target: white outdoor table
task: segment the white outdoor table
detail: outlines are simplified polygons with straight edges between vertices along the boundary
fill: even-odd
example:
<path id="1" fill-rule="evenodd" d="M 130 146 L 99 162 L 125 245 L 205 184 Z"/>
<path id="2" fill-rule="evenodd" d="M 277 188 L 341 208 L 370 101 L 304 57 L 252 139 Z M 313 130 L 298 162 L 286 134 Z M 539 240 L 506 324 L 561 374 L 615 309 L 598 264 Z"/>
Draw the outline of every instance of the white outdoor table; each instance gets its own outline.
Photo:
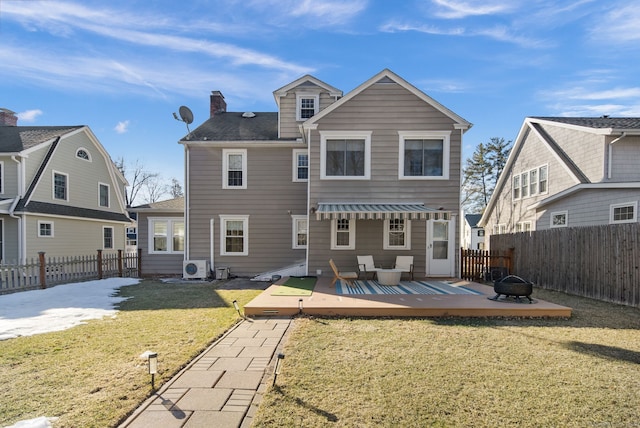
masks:
<path id="1" fill-rule="evenodd" d="M 389 285 L 394 286 L 399 284 L 403 270 L 397 269 L 382 269 L 378 268 L 377 273 L 377 279 L 379 284 L 384 285 Z"/>

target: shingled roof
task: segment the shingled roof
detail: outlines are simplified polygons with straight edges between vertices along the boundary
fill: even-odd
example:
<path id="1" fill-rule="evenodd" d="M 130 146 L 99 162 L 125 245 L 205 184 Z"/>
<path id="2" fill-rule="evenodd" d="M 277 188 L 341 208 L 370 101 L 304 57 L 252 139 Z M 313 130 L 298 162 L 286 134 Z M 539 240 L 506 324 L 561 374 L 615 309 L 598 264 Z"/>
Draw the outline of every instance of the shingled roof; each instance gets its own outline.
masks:
<path id="1" fill-rule="evenodd" d="M 53 139 L 68 133 L 74 130 L 84 127 L 80 125 L 78 126 L 0 126 L 0 152 L 7 153 L 16 153 Z"/>
<path id="2" fill-rule="evenodd" d="M 606 129 L 627 130 L 636 129 L 640 130 L 640 117 L 556 117 L 531 117 L 534 119 L 549 121 L 598 129 Z"/>
<path id="3" fill-rule="evenodd" d="M 219 112 L 192 131 L 190 135 L 184 137 L 181 141 L 269 141 L 278 140 L 278 113 L 274 112 L 257 112 L 253 113 L 237 112 Z"/>

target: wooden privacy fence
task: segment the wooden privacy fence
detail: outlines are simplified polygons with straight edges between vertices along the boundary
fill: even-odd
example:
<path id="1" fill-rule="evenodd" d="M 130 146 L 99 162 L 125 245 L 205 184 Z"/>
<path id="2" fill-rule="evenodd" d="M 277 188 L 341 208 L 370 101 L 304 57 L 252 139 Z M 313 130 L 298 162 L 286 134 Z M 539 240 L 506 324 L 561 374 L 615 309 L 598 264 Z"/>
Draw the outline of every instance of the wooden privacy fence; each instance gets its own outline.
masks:
<path id="1" fill-rule="evenodd" d="M 476 280 L 480 279 L 489 281 L 498 280 L 511 272 L 511 265 L 512 251 L 500 252 L 501 251 L 475 250 L 461 248 L 460 258 L 461 268 L 460 270 L 462 279 L 471 280 Z"/>
<path id="2" fill-rule="evenodd" d="M 68 257 L 55 257 L 47 258 L 44 252 L 40 252 L 38 259 L 32 259 L 23 264 L 0 264 L 0 293 L 29 290 L 39 288 L 46 288 L 46 286 L 95 279 L 101 279 L 113 277 L 139 277 L 141 268 L 141 251 L 134 253 L 124 253 L 121 249 L 114 253 L 105 253 L 99 249 L 95 255 Z"/>
<path id="3" fill-rule="evenodd" d="M 560 228 L 540 231 L 490 236 L 490 249 L 503 251 L 509 248 L 515 248 L 512 266 L 514 273 L 542 287 L 600 300 L 632 306 L 640 308 L 640 223 L 635 223 L 574 228 Z"/>

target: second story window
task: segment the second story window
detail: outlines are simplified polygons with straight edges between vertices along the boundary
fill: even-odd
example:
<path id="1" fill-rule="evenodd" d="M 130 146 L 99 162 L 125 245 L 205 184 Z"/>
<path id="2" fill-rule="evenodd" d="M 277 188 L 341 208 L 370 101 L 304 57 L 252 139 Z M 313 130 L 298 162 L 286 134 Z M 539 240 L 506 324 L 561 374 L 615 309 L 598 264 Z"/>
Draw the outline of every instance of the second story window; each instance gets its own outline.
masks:
<path id="1" fill-rule="evenodd" d="M 91 161 L 91 159 L 89 153 L 86 149 L 82 148 L 79 148 L 76 152 L 76 157 L 87 161 Z"/>
<path id="2" fill-rule="evenodd" d="M 449 174 L 449 140 L 450 132 L 427 132 L 423 133 L 403 132 L 399 132 L 400 138 L 400 153 L 399 178 L 404 179 L 447 179 Z"/>
<path id="3" fill-rule="evenodd" d="M 297 95 L 297 105 L 296 120 L 303 121 L 314 116 L 318 111 L 319 98 L 318 95 Z"/>
<path id="4" fill-rule="evenodd" d="M 99 185 L 99 206 L 102 207 L 109 207 L 109 186 L 105 184 L 101 183 Z"/>
<path id="5" fill-rule="evenodd" d="M 225 149 L 223 152 L 223 189 L 247 189 L 247 150 L 229 150 Z"/>
<path id="6" fill-rule="evenodd" d="M 57 172 L 53 172 L 53 195 L 54 199 L 63 200 L 68 200 L 68 176 L 69 175 Z"/>
<path id="7" fill-rule="evenodd" d="M 321 132 L 321 178 L 326 179 L 369 179 L 370 175 L 370 141 L 371 133 L 336 133 L 328 131 L 326 132 Z"/>
<path id="8" fill-rule="evenodd" d="M 309 168 L 308 155 L 306 150 L 293 150 L 293 181 L 307 181 L 309 176 Z"/>

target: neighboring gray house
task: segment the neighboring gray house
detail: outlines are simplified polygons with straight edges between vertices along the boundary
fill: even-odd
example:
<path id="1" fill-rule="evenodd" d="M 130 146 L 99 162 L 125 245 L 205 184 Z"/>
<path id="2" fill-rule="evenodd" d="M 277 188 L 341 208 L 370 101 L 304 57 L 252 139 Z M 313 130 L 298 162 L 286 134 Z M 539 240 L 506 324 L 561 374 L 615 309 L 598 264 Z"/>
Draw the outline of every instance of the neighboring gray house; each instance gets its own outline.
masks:
<path id="1" fill-rule="evenodd" d="M 524 122 L 486 210 L 479 224 L 490 234 L 507 233 L 563 227 L 587 226 L 631 222 L 638 222 L 638 202 L 640 198 L 640 118 L 613 118 L 527 117 Z"/>
<path id="2" fill-rule="evenodd" d="M 185 197 L 181 197 L 168 200 L 145 204 L 130 208 L 131 212 L 137 216 L 137 249 L 141 250 L 142 265 L 141 276 L 147 276 L 177 275 L 182 272 L 184 256 L 185 233 L 184 210 Z"/>
<path id="3" fill-rule="evenodd" d="M 478 226 L 478 223 L 482 216 L 481 214 L 467 214 L 463 216 L 461 235 L 461 241 L 462 239 L 461 247 L 467 249 L 480 250 L 484 249 L 484 228 Z"/>
<path id="4" fill-rule="evenodd" d="M 95 254 L 97 249 L 112 251 L 125 248 L 125 228 L 131 221 L 127 214 L 124 198 L 126 180 L 113 163 L 107 152 L 87 126 L 17 126 L 17 117 L 9 110 L 0 108 L 0 259 L 9 262 L 19 262 L 38 257 L 38 252 L 43 251 L 49 256 L 77 256 Z"/>
<path id="5" fill-rule="evenodd" d="M 274 92 L 278 112 L 227 112 L 224 98 L 219 91 L 212 92 L 210 118 L 179 142 L 185 147 L 186 238 L 185 243 L 185 261 L 207 261 L 212 268 L 228 267 L 234 275 L 251 276 L 302 263 L 306 265 L 308 275 L 330 275 L 329 259 L 333 259 L 341 269 L 356 269 L 356 255 L 372 254 L 377 264 L 391 266 L 397 255 L 413 255 L 416 276 L 455 276 L 457 268 L 458 230 L 462 136 L 472 125 L 386 68 L 344 96 L 341 91 L 309 75 L 300 78 Z"/>

